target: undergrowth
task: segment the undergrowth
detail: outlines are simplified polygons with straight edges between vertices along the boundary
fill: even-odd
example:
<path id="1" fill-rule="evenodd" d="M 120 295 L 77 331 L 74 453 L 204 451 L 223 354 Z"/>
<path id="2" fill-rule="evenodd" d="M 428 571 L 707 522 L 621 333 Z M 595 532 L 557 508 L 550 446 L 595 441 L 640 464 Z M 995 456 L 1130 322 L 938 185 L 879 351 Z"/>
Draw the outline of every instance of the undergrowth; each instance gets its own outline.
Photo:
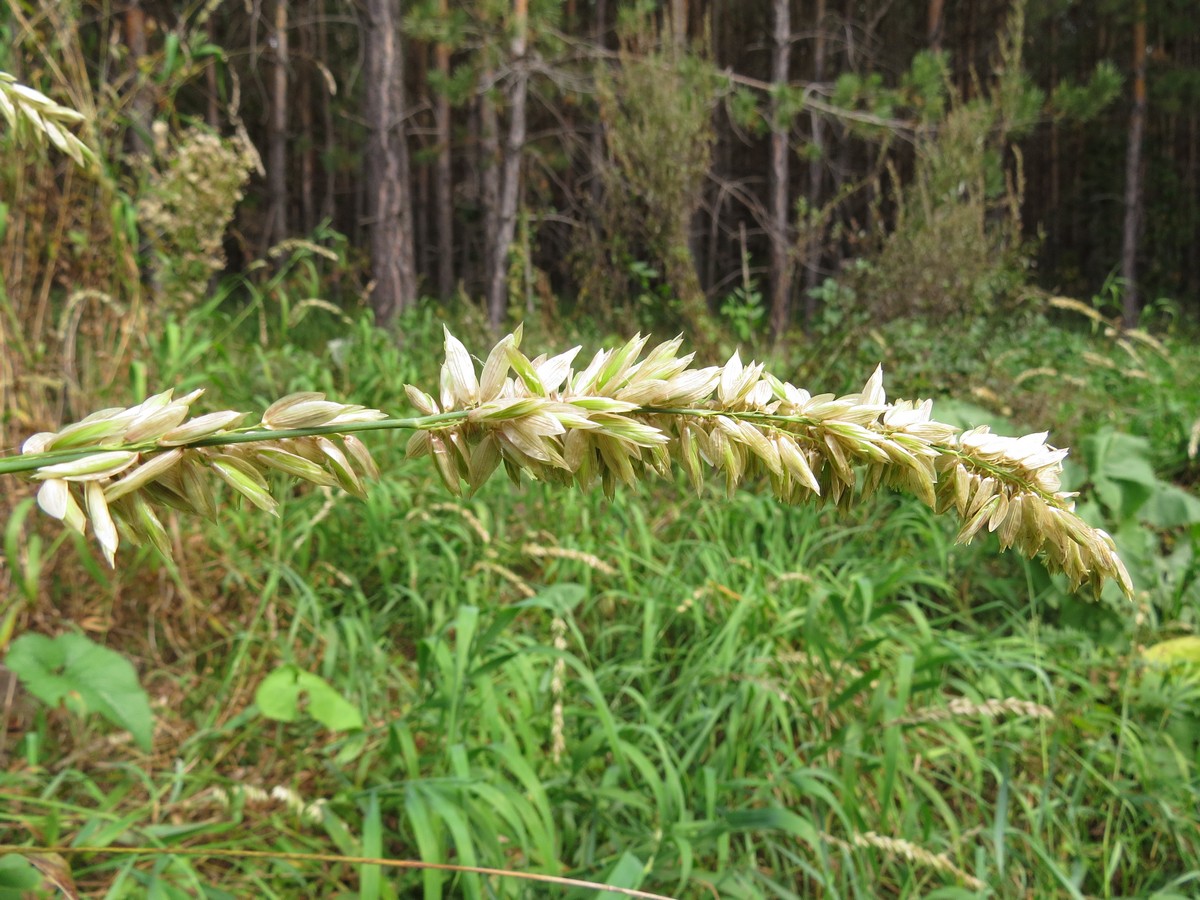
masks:
<path id="1" fill-rule="evenodd" d="M 425 461 L 405 462 L 401 443 L 381 435 L 371 445 L 384 475 L 362 502 L 311 485 L 280 493 L 280 518 L 230 508 L 211 525 L 183 518 L 170 526 L 177 563 L 164 569 L 144 551 L 119 571 L 74 574 L 66 559 L 93 559 L 85 544 L 62 543 L 22 615 L 23 628 L 54 634 L 70 621 L 134 660 L 158 721 L 150 753 L 101 723 L 15 693 L 6 700 L 0 781 L 0 843 L 151 846 L 202 853 L 145 859 L 96 853 L 69 860 L 79 889 L 100 896 L 300 896 L 318 888 L 323 896 L 595 896 L 436 870 L 395 873 L 364 864 L 224 859 L 220 851 L 244 849 L 405 858 L 577 876 L 682 897 L 1191 896 L 1200 872 L 1197 686 L 1185 673 L 1148 670 L 1139 649 L 1188 629 L 1194 603 L 1186 584 L 1169 601 L 1140 580 L 1135 609 L 1075 600 L 1037 564 L 995 554 L 995 545 L 953 548 L 953 532 L 916 501 L 890 495 L 850 512 L 786 507 L 746 489 L 726 501 L 694 498 L 681 482 L 622 487 L 614 497 L 490 481 L 471 499 L 449 499 Z M 436 371 L 431 323 L 413 316 L 402 352 L 364 326 L 270 331 L 266 345 L 251 315 L 186 374 L 218 386 L 220 403 L 240 408 L 295 390 L 333 390 L 360 403 L 394 406 L 405 382 L 426 382 Z M 290 722 L 262 714 L 264 678 L 288 665 L 322 680 L 358 717 L 361 728 L 334 727 L 309 695 Z M 1050 389 L 1039 403 L 1083 404 L 1109 390 L 1099 369 L 1086 390 Z M 1052 334 L 1118 361 L 1126 353 L 1066 323 Z M 1125 402 L 1108 419 L 1132 430 L 1149 417 L 1144 406 Z M 1178 548 L 1189 544 L 1190 526 L 1154 532 Z M 981 356 L 978 371 L 1004 371 L 1013 359 Z M 936 376 L 893 366 L 892 382 Z M 1157 408 L 1188 407 L 1184 386 Z M 1182 414 L 1154 427 L 1186 430 Z"/>

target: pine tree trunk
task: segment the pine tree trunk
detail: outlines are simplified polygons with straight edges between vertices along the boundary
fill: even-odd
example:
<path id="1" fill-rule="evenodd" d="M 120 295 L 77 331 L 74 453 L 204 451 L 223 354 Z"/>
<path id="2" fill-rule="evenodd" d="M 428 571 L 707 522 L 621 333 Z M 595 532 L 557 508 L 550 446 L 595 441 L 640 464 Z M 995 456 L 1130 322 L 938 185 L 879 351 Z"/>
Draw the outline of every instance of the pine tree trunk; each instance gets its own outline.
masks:
<path id="1" fill-rule="evenodd" d="M 808 200 L 808 214 L 812 220 L 804 229 L 806 235 L 805 260 L 805 286 L 804 317 L 806 326 L 811 326 L 817 313 L 817 301 L 813 290 L 819 282 L 821 255 L 824 233 L 824 228 L 815 224 L 820 218 L 819 212 L 823 197 L 826 145 L 825 123 L 819 113 L 814 112 L 811 121 L 812 133 L 811 137 L 812 151 L 809 167 Z M 826 14 L 826 0 L 817 0 L 815 12 L 815 35 L 813 65 L 813 79 L 818 83 L 824 80 L 827 48 L 827 36 L 824 26 Z"/>
<path id="2" fill-rule="evenodd" d="M 790 0 L 773 0 L 772 95 L 770 110 L 769 225 L 770 250 L 769 277 L 771 300 L 771 333 L 778 340 L 790 322 L 792 277 L 789 228 L 789 147 L 790 123 L 781 119 L 781 94 L 786 89 L 789 73 L 791 31 Z"/>
<path id="3" fill-rule="evenodd" d="M 409 180 L 409 160 L 403 120 L 403 68 L 397 28 L 398 10 L 393 0 L 366 0 L 364 29 L 365 39 L 364 55 L 365 109 L 368 137 L 364 160 L 371 267 L 374 284 L 371 301 L 379 327 L 389 327 L 399 312 L 411 306 L 417 297 L 412 235 L 412 213 Z"/>
<path id="4" fill-rule="evenodd" d="M 478 144 L 479 150 L 479 199 L 482 210 L 483 235 L 481 268 L 479 276 L 485 299 L 488 295 L 499 228 L 500 166 L 500 143 L 498 115 L 495 102 L 491 92 L 495 73 L 486 68 L 481 74 L 478 106 L 479 136 Z"/>
<path id="5" fill-rule="evenodd" d="M 944 0 L 929 0 L 927 8 L 927 41 L 929 49 L 938 54 L 942 49 L 942 41 L 944 30 Z"/>
<path id="6" fill-rule="evenodd" d="M 131 126 L 128 132 L 128 147 L 133 154 L 145 153 L 150 147 L 149 141 L 153 110 L 153 101 L 144 83 L 145 77 L 141 64 L 147 52 L 145 13 L 139 0 L 132 0 L 124 13 L 124 38 L 129 54 L 129 63 L 132 75 L 133 92 L 130 102 L 130 112 Z"/>
<path id="7" fill-rule="evenodd" d="M 1147 105 L 1146 86 L 1146 0 L 1137 0 L 1133 33 L 1133 102 L 1130 117 L 1126 163 L 1126 173 L 1121 271 L 1124 284 L 1123 321 L 1126 327 L 1136 326 L 1140 306 L 1137 273 L 1137 250 L 1142 221 L 1144 199 L 1142 177 L 1142 155 Z"/>
<path id="8" fill-rule="evenodd" d="M 520 193 L 520 172 L 526 133 L 526 107 L 528 74 L 525 64 L 528 5 L 528 0 L 514 0 L 513 37 L 510 48 L 510 58 L 513 69 L 508 91 L 509 123 L 504 145 L 495 238 L 490 258 L 491 268 L 487 294 L 487 303 L 489 322 L 494 332 L 499 332 L 504 318 L 507 298 L 506 283 L 509 250 L 514 240 Z"/>
<path id="9" fill-rule="evenodd" d="M 288 124 L 288 71 L 289 59 L 288 36 L 288 0 L 276 0 L 272 32 L 274 55 L 271 77 L 270 114 L 269 118 L 267 177 L 268 205 L 266 239 L 269 244 L 276 244 L 288 236 L 287 136 Z"/>
<path id="10" fill-rule="evenodd" d="M 451 108 L 445 88 L 439 90 L 434 101 L 435 139 L 437 143 L 434 178 L 434 200 L 438 247 L 438 266 L 437 275 L 438 293 L 444 300 L 452 297 L 455 285 L 454 260 L 453 189 L 451 159 Z M 448 81 L 450 73 L 450 47 L 444 43 L 438 43 L 435 48 L 435 68 L 443 85 Z M 439 0 L 439 15 L 449 17 L 448 0 Z"/>

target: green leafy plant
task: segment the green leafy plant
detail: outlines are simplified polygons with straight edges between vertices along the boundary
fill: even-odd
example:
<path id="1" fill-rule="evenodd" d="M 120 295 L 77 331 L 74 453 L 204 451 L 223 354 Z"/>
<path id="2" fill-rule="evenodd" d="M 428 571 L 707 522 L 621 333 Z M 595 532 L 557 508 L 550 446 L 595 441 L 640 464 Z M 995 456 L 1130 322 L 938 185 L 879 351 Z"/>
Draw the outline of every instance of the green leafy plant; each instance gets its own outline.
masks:
<path id="1" fill-rule="evenodd" d="M 129 731 L 142 749 L 149 751 L 152 743 L 153 717 L 146 694 L 131 663 L 119 653 L 96 643 L 79 633 L 66 633 L 54 638 L 26 633 L 13 640 L 5 659 L 5 665 L 16 674 L 27 691 L 52 708 L 62 704 L 77 712 L 98 714 L 114 725 Z"/>
<path id="2" fill-rule="evenodd" d="M 293 665 L 283 665 L 263 679 L 255 693 L 255 702 L 264 717 L 283 722 L 295 722 L 300 716 L 304 698 L 303 711 L 317 722 L 332 731 L 351 731 L 363 728 L 363 720 L 360 711 L 339 693 L 323 678 Z"/>

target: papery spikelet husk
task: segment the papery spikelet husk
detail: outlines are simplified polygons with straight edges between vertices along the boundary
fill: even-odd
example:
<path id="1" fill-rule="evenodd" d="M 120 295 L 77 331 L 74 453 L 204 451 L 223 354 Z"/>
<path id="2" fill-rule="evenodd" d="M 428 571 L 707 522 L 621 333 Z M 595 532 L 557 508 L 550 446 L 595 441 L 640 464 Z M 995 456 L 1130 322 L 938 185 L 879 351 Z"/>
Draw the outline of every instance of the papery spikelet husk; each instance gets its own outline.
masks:
<path id="1" fill-rule="evenodd" d="M 160 477 L 169 470 L 175 467 L 182 457 L 183 451 L 177 448 L 154 456 L 105 489 L 105 497 L 110 502 L 126 494 L 136 491 Z"/>
<path id="2" fill-rule="evenodd" d="M 347 458 L 341 447 L 328 438 L 322 436 L 316 438 L 317 445 L 327 459 L 327 465 L 341 488 L 347 492 L 361 499 L 366 499 L 366 493 L 358 474 Z"/>
<path id="3" fill-rule="evenodd" d="M 187 421 L 163 434 L 158 442 L 162 446 L 168 446 L 189 444 L 235 427 L 247 414 L 239 412 L 226 410 L 199 416 Z"/>
<path id="4" fill-rule="evenodd" d="M 128 451 L 101 451 L 74 461 L 43 466 L 34 475 L 34 479 L 59 479 L 82 482 L 100 481 L 120 473 L 137 462 L 139 454 Z"/>
<path id="5" fill-rule="evenodd" d="M 110 567 L 115 567 L 115 555 L 119 542 L 116 526 L 104 497 L 103 487 L 97 481 L 90 481 L 84 486 L 88 517 L 97 540 Z"/>
<path id="6" fill-rule="evenodd" d="M 296 477 L 314 484 L 335 487 L 339 484 L 338 479 L 326 471 L 318 464 L 304 457 L 280 448 L 265 445 L 254 448 L 254 456 L 256 461 L 276 470 Z"/>
<path id="7" fill-rule="evenodd" d="M 252 464 L 244 458 L 230 454 L 216 454 L 207 461 L 209 465 L 225 483 L 260 509 L 274 515 L 278 515 L 277 504 L 270 492 L 262 473 Z"/>
<path id="8" fill-rule="evenodd" d="M 342 443 L 350 459 L 364 477 L 378 480 L 380 473 L 378 467 L 365 444 L 355 435 L 349 434 L 342 436 Z"/>

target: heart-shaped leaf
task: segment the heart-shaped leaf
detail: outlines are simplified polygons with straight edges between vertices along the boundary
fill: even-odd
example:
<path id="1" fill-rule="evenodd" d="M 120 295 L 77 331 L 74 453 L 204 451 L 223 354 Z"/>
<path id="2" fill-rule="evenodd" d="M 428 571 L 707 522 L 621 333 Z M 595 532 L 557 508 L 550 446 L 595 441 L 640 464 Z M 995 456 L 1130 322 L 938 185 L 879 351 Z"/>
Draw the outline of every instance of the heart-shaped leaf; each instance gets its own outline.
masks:
<path id="1" fill-rule="evenodd" d="M 65 701 L 102 716 L 111 723 L 129 731 L 143 751 L 150 751 L 154 722 L 147 695 L 140 685 L 133 665 L 119 653 L 95 643 L 82 634 L 69 633 L 53 638 L 32 634 L 22 635 L 12 642 L 4 664 L 15 673 L 28 692 L 49 706 L 57 706 Z"/>

